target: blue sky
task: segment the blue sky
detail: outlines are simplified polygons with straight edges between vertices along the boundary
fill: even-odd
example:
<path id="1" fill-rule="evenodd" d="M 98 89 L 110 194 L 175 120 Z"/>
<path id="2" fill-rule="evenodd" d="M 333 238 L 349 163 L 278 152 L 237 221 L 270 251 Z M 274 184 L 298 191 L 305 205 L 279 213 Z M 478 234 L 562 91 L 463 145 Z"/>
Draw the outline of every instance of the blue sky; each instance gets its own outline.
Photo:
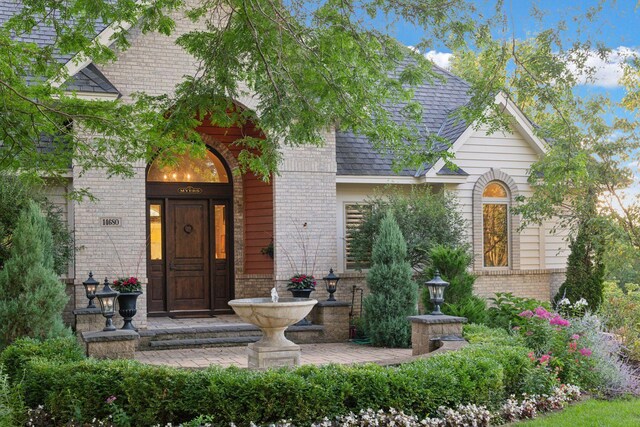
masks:
<path id="1" fill-rule="evenodd" d="M 510 37 L 513 33 L 518 39 L 532 36 L 546 28 L 555 27 L 562 19 L 567 23 L 566 41 L 589 38 L 600 41 L 606 46 L 620 53 L 640 50 L 640 9 L 637 0 L 607 1 L 595 21 L 589 24 L 576 24 L 571 17 L 585 13 L 588 8 L 599 5 L 599 0 L 505 0 L 504 9 L 509 15 L 509 24 L 505 34 L 499 34 L 500 29 L 496 31 L 496 36 L 505 36 Z M 611 61 L 605 63 L 593 57 L 594 65 L 600 69 L 596 81 L 586 85 L 581 89 L 586 93 L 609 92 L 614 99 L 622 95 L 622 91 L 616 88 L 620 70 L 617 61 L 621 61 L 624 57 L 614 55 Z M 416 45 L 420 40 L 422 35 L 420 29 L 398 25 L 393 35 L 406 45 Z M 431 57 L 440 65 L 446 64 L 447 50 L 441 46 L 435 46 Z M 473 2 L 481 13 L 490 14 L 494 0 L 482 0 Z M 531 18 L 531 11 L 534 6 L 544 11 L 545 15 L 541 22 Z"/>

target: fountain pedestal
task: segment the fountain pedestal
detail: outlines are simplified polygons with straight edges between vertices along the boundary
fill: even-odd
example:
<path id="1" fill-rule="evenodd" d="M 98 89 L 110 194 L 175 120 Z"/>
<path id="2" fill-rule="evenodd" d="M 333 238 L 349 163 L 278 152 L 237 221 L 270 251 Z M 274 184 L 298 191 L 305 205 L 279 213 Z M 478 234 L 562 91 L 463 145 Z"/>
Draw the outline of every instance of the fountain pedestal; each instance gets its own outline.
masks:
<path id="1" fill-rule="evenodd" d="M 262 370 L 270 368 L 288 366 L 300 366 L 300 361 L 301 353 L 299 345 L 293 345 L 285 347 L 270 347 L 258 346 L 254 343 L 248 345 L 248 369 Z"/>
<path id="2" fill-rule="evenodd" d="M 268 298 L 249 298 L 229 301 L 229 304 L 240 318 L 259 327 L 264 334 L 260 341 L 248 345 L 248 368 L 253 369 L 266 369 L 274 367 L 291 366 L 300 366 L 300 347 L 285 337 L 284 332 L 288 326 L 294 324 L 306 316 L 317 302 L 313 299 L 301 298 L 280 298 L 277 303 Z"/>

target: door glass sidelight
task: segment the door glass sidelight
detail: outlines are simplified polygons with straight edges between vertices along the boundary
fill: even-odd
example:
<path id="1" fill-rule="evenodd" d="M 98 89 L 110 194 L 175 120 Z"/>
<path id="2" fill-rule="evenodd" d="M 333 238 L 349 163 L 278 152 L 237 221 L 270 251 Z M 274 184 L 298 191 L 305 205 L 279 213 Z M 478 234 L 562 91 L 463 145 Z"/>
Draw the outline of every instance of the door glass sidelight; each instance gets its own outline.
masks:
<path id="1" fill-rule="evenodd" d="M 150 204 L 149 216 L 150 230 L 150 260 L 162 260 L 162 244 L 163 240 L 162 219 L 162 206 L 159 204 Z"/>
<path id="2" fill-rule="evenodd" d="M 214 205 L 215 243 L 215 259 L 219 260 L 223 260 L 227 258 L 226 249 L 226 205 Z"/>

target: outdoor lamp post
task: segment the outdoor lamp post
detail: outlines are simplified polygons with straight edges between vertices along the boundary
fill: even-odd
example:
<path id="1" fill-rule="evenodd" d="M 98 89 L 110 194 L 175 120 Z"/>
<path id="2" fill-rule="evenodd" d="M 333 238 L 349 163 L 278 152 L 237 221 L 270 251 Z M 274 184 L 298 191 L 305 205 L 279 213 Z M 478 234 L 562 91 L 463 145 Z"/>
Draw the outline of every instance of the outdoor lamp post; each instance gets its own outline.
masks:
<path id="1" fill-rule="evenodd" d="M 337 284 L 340 279 L 339 277 L 335 275 L 332 268 L 330 268 L 330 273 L 322 279 L 325 281 L 326 287 L 326 288 L 329 294 L 329 299 L 328 297 L 327 301 L 336 301 L 333 294 L 336 292 L 337 288 Z"/>
<path id="2" fill-rule="evenodd" d="M 104 286 L 102 291 L 95 293 L 100 305 L 101 313 L 106 319 L 105 327 L 102 331 L 115 331 L 116 329 L 112 322 L 112 318 L 115 313 L 115 305 L 117 297 L 119 294 L 118 292 L 111 289 L 108 281 L 105 277 Z"/>
<path id="3" fill-rule="evenodd" d="M 93 277 L 92 271 L 90 272 L 87 280 L 82 283 L 85 288 L 86 296 L 89 301 L 87 308 L 97 308 L 94 304 L 93 300 L 96 296 L 97 288 L 99 284 Z"/>
<path id="4" fill-rule="evenodd" d="M 435 310 L 429 314 L 434 315 L 444 315 L 440 310 L 440 306 L 444 303 L 444 292 L 449 283 L 441 279 L 440 275 L 439 270 L 436 269 L 434 278 L 431 280 L 425 283 L 429 291 L 430 296 L 430 300 L 435 307 Z"/>

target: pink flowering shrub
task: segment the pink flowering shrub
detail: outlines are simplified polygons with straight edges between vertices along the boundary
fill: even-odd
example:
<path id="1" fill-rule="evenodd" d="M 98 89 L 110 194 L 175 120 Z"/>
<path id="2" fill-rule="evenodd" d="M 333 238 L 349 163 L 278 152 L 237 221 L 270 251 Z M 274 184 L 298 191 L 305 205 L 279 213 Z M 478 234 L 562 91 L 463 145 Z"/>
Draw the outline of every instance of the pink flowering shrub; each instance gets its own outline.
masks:
<path id="1" fill-rule="evenodd" d="M 593 364 L 590 358 L 593 352 L 582 339 L 581 335 L 570 330 L 571 322 L 560 315 L 549 311 L 541 306 L 531 310 L 527 310 L 520 313 L 521 322 L 520 326 L 513 328 L 514 332 L 521 335 L 527 346 L 533 350 L 528 356 L 534 363 L 536 368 L 546 370 L 555 375 L 561 383 L 571 382 L 580 385 L 584 385 L 583 377 L 592 369 Z"/>

